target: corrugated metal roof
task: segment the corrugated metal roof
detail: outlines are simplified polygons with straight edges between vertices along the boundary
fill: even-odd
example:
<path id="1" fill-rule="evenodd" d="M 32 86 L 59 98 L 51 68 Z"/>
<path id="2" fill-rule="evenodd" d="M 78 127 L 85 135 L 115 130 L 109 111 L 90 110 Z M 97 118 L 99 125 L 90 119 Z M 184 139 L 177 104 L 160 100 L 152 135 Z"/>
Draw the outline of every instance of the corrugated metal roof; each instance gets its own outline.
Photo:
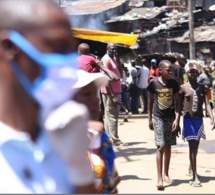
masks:
<path id="1" fill-rule="evenodd" d="M 170 32 L 172 31 L 170 30 L 177 28 L 184 31 L 185 32 L 187 27 L 188 27 L 189 18 L 189 14 L 188 12 L 180 13 L 168 12 L 170 13 L 166 13 L 166 17 L 164 18 L 162 18 L 163 23 L 160 23 L 160 24 L 150 31 L 145 32 L 140 34 L 140 37 L 144 37 L 151 36 L 151 35 L 159 33 L 162 30 L 167 30 Z M 212 26 L 214 22 L 213 19 L 214 17 L 215 19 L 215 11 L 194 10 L 194 16 L 195 20 L 194 22 L 196 26 L 199 26 L 203 24 L 203 21 L 207 21 L 207 23 L 211 23 Z M 179 40 L 177 36 L 176 40 Z"/>
<path id="2" fill-rule="evenodd" d="M 149 8 L 144 7 L 140 8 L 133 8 L 127 12 L 122 15 L 119 16 L 111 19 L 105 22 L 108 23 L 123 21 L 130 21 L 143 19 L 150 20 L 156 17 L 163 12 L 165 11 L 163 10 L 165 9 L 156 7 L 152 8 Z"/>
<path id="3" fill-rule="evenodd" d="M 80 1 L 75 1 L 63 3 L 61 6 L 65 11 L 68 15 L 83 15 L 94 14 L 102 12 L 119 6 L 126 2 L 126 0 L 78 0 Z"/>
<path id="4" fill-rule="evenodd" d="M 194 36 L 195 42 L 206 42 L 204 41 L 211 42 L 215 42 L 215 32 L 214 34 L 215 29 L 215 25 L 211 26 L 204 26 L 198 27 L 194 29 Z M 190 41 L 189 36 L 189 31 L 190 30 L 186 31 L 182 37 L 179 37 L 167 39 L 170 41 L 175 41 L 179 43 L 188 43 Z"/>

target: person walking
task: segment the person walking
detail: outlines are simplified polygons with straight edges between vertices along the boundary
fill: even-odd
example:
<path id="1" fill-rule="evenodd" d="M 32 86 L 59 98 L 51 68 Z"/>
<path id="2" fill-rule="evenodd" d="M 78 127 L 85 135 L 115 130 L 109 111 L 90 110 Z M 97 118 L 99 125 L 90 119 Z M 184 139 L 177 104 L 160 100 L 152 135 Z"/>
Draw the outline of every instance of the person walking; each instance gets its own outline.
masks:
<path id="1" fill-rule="evenodd" d="M 172 183 L 172 179 L 170 179 L 169 174 L 169 167 L 171 155 L 171 146 L 176 144 L 176 137 L 179 126 L 180 118 L 180 105 L 179 86 L 176 80 L 172 78 L 172 63 L 167 60 L 162 60 L 159 64 L 160 76 L 155 78 L 151 80 L 147 88 L 149 92 L 149 126 L 150 130 L 154 130 L 155 138 L 155 144 L 157 147 L 156 157 L 158 178 L 157 185 L 157 189 L 159 190 L 163 189 L 163 180 L 168 184 Z M 162 177 L 163 163 L 163 156 L 165 157 L 164 162 L 164 178 Z M 174 98 L 177 101 L 176 108 L 174 108 Z"/>
<path id="2" fill-rule="evenodd" d="M 110 134 L 112 141 L 115 146 L 119 146 L 126 145 L 128 144 L 122 142 L 119 137 L 118 132 L 118 114 L 119 116 L 118 107 L 120 95 L 122 93 L 121 84 L 120 80 L 115 82 L 110 82 L 108 86 L 106 87 L 101 87 L 101 92 L 105 110 L 105 130 Z M 104 66 L 112 71 L 120 78 L 122 77 L 122 67 L 117 53 L 117 49 L 116 45 L 112 43 L 108 43 L 107 46 L 107 53 L 103 56 L 101 60 Z"/>
<path id="3" fill-rule="evenodd" d="M 199 76 L 200 64 L 194 60 L 190 60 L 185 66 L 185 71 L 188 77 L 188 82 L 182 85 L 179 92 L 184 100 L 183 128 L 182 138 L 188 142 L 189 146 L 189 157 L 190 161 L 189 172 L 192 178 L 189 182 L 191 186 L 196 187 L 200 187 L 202 186 L 197 173 L 197 157 L 199 144 L 201 138 L 206 139 L 204 128 L 203 119 L 203 109 L 202 107 L 204 102 L 211 120 L 211 124 L 214 128 L 214 119 L 212 111 L 209 103 L 205 86 L 197 82 L 197 77 Z"/>

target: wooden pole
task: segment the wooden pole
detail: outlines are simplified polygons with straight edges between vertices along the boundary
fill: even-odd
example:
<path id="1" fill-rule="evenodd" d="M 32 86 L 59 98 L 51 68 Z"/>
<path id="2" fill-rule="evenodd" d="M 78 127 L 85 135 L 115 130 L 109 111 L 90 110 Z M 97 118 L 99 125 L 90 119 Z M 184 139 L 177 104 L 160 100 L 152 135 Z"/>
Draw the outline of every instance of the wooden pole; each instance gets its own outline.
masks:
<path id="1" fill-rule="evenodd" d="M 188 0 L 189 14 L 189 33 L 190 37 L 189 50 L 190 59 L 195 59 L 195 47 L 194 32 L 194 19 L 193 14 L 194 0 Z"/>

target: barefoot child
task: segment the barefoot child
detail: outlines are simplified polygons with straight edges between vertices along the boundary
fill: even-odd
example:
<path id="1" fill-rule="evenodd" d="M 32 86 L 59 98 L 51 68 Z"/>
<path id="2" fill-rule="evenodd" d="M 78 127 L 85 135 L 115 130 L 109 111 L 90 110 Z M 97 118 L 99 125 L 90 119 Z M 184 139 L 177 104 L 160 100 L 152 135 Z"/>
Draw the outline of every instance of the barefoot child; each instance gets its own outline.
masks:
<path id="1" fill-rule="evenodd" d="M 182 85 L 179 93 L 181 94 L 184 100 L 183 129 L 183 139 L 187 139 L 189 146 L 189 150 L 190 166 L 189 171 L 192 176 L 192 180 L 189 182 L 191 186 L 196 187 L 202 187 L 198 177 L 197 172 L 197 159 L 196 159 L 198 151 L 198 147 L 200 142 L 200 138 L 206 139 L 205 135 L 203 123 L 203 110 L 202 106 L 204 102 L 206 104 L 206 108 L 211 120 L 211 124 L 214 125 L 214 119 L 210 105 L 207 96 L 207 90 L 204 85 L 197 83 L 197 78 L 199 74 L 199 70 L 200 66 L 196 61 L 193 60 L 188 62 L 185 66 L 185 71 L 188 77 L 188 82 Z"/>
<path id="2" fill-rule="evenodd" d="M 171 145 L 176 145 L 176 139 L 177 131 L 179 126 L 180 114 L 180 104 L 177 103 L 180 102 L 179 89 L 179 85 L 176 80 L 171 78 L 172 76 L 172 63 L 167 60 L 162 60 L 159 64 L 160 76 L 151 80 L 147 88 L 150 93 L 149 98 L 149 129 L 154 130 L 155 138 L 155 145 L 157 146 L 157 150 L 156 157 L 158 178 L 157 185 L 158 190 L 163 189 L 163 179 L 162 175 L 163 159 L 163 154 L 165 158 L 164 165 L 164 181 L 167 183 L 173 183 L 169 176 L 169 166 L 171 154 Z M 174 108 L 174 97 L 176 101 L 177 109 Z"/>

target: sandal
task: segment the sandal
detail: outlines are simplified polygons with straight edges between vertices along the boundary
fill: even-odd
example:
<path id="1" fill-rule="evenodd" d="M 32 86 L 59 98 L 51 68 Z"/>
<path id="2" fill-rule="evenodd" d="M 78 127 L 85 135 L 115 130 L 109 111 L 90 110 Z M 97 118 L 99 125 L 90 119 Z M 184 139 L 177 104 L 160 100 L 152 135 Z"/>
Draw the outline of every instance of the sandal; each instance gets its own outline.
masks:
<path id="1" fill-rule="evenodd" d="M 202 187 L 201 182 L 199 181 L 191 181 L 193 180 L 189 181 L 189 184 L 194 187 Z"/>
<path id="2" fill-rule="evenodd" d="M 127 146 L 128 144 L 121 141 L 118 141 L 113 145 L 118 146 Z"/>

